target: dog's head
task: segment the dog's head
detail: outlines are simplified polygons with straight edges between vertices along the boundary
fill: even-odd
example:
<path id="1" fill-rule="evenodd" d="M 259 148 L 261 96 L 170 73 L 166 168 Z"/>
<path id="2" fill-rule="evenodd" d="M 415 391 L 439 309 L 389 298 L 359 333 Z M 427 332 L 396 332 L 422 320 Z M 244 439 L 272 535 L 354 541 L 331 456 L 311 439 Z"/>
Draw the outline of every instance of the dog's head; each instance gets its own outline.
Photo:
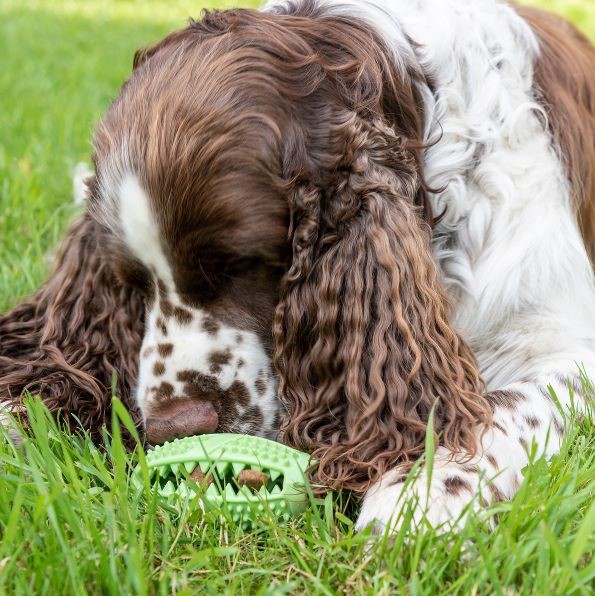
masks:
<path id="1" fill-rule="evenodd" d="M 276 427 L 279 404 L 285 407 L 283 428 L 290 443 L 315 453 L 321 481 L 358 488 L 389 466 L 420 453 L 427 419 L 436 398 L 436 427 L 451 444 L 471 444 L 469 420 L 482 417 L 484 407 L 475 402 L 479 381 L 470 353 L 449 327 L 445 304 L 429 249 L 430 215 L 421 182 L 421 111 L 411 72 L 396 67 L 381 40 L 366 25 L 316 14 L 293 16 L 239 10 L 210 14 L 135 56 L 135 70 L 98 128 L 94 141 L 96 174 L 90 185 L 90 213 L 109 233 L 108 251 L 121 279 L 144 295 L 146 318 L 136 393 L 150 441 L 159 442 L 181 435 L 220 431 L 264 434 Z"/>

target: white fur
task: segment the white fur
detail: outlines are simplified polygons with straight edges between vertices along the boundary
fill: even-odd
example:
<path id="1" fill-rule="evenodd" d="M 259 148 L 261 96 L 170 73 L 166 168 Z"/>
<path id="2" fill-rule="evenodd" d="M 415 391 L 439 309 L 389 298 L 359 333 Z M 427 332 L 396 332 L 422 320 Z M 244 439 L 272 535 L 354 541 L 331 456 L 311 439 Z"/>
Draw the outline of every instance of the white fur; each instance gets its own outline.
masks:
<path id="1" fill-rule="evenodd" d="M 564 406 L 569 406 L 568 391 L 559 381 L 560 375 L 576 376 L 579 362 L 589 375 L 595 373 L 595 293 L 592 271 L 570 204 L 570 191 L 561 160 L 554 150 L 546 119 L 533 91 L 533 65 L 539 58 L 539 44 L 530 27 L 511 7 L 494 0 L 318 0 L 330 12 L 365 20 L 381 34 L 394 50 L 396 68 L 403 71 L 403 59 L 414 72 L 423 72 L 434 83 L 434 93 L 424 84 L 418 83 L 426 106 L 425 140 L 434 143 L 425 153 L 425 171 L 430 187 L 445 189 L 434 197 L 435 214 L 446 213 L 435 231 L 433 250 L 445 284 L 454 305 L 453 323 L 474 351 L 489 389 L 516 389 L 525 396 L 514 413 L 497 407 L 494 418 L 506 428 L 508 437 L 494 429 L 483 437 L 478 465 L 481 472 L 471 482 L 475 492 L 496 474 L 485 459 L 491 454 L 499 460 L 498 491 L 510 498 L 529 459 L 517 438 L 536 442 L 539 453 L 551 454 L 557 451 L 561 437 L 550 428 L 558 415 L 544 390 L 550 383 Z M 444 493 L 443 475 L 456 474 L 466 478 L 470 475 L 443 450 L 439 450 L 429 496 L 425 474 L 408 489 L 395 481 L 393 472 L 368 492 L 357 527 L 375 520 L 382 526 L 394 522 L 401 508 L 397 502 L 402 494 L 417 494 L 427 506 L 420 509 L 433 524 L 455 520 L 471 500 L 469 493 L 454 498 Z M 536 430 L 523 423 L 525 416 L 537 417 L 541 423 Z M 575 405 L 582 407 L 579 396 Z"/>
<path id="2" fill-rule="evenodd" d="M 86 202 L 88 195 L 87 179 L 93 175 L 93 171 L 87 163 L 83 162 L 78 162 L 74 168 L 72 181 L 73 183 L 73 200 L 76 205 L 81 205 Z"/>
<path id="3" fill-rule="evenodd" d="M 120 226 L 124 241 L 132 254 L 170 288 L 174 285 L 172 272 L 162 247 L 160 230 L 153 216 L 150 200 L 135 175 L 129 174 L 122 179 L 119 190 L 119 210 Z"/>

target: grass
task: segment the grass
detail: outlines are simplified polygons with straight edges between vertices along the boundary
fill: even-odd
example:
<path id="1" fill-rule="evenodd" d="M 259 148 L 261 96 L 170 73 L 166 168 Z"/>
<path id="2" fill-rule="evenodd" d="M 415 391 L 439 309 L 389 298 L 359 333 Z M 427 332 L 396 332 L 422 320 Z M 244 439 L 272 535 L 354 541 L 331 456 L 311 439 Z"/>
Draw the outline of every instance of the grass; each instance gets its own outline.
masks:
<path id="1" fill-rule="evenodd" d="M 244 531 L 233 524 L 225 512 L 203 517 L 196 500 L 165 501 L 146 485 L 138 489 L 131 480 L 132 465 L 145 460 L 141 449 L 127 455 L 119 437 L 120 423 L 132 428 L 126 412 L 121 408 L 111 437 L 106 433 L 107 450 L 101 451 L 85 436 L 74 436 L 57 426 L 38 401 L 31 402 L 32 435 L 17 449 L 7 439 L 0 439 L 0 527 L 0 590 L 4 593 L 36 593 L 181 594 L 233 592 L 263 594 L 405 593 L 426 594 L 465 593 L 589 594 L 595 584 L 594 536 L 595 516 L 595 424 L 584 419 L 564 444 L 561 454 L 548 463 L 541 459 L 526 469 L 524 481 L 514 501 L 493 506 L 490 513 L 500 516 L 495 530 L 477 518 L 471 518 L 462 532 L 440 535 L 426 528 L 406 536 L 407 524 L 394 541 L 355 532 L 340 503 L 327 496 L 290 525 L 280 525 L 270 518 L 254 519 L 254 530 Z"/>
<path id="2" fill-rule="evenodd" d="M 595 504 L 595 424 L 585 418 L 570 435 L 558 457 L 528 466 L 522 488 L 514 501 L 495 506 L 500 521 L 494 530 L 472 517 L 463 533 L 439 535 L 428 529 L 393 542 L 356 533 L 339 505 L 328 498 L 287 527 L 262 519 L 253 532 L 244 532 L 229 522 L 202 518 L 195 502 L 168 503 L 158 500 L 150 490 L 132 488 L 129 478 L 132 463 L 142 459 L 142 452 L 126 455 L 119 439 L 117 426 L 105 452 L 100 451 L 86 438 L 65 433 L 33 402 L 33 434 L 18 451 L 5 439 L 0 439 L 0 593 L 28 593 L 190 594 L 198 592 L 245 591 L 258 594 L 329 593 L 590 593 L 595 585 Z M 47 273 L 49 255 L 76 211 L 71 202 L 71 172 L 76 162 L 88 160 L 92 128 L 128 75 L 134 50 L 156 40 L 199 11 L 200 2 L 145 0 L 2 0 L 0 7 L 0 253 L 0 311 L 35 289 Z M 564 0 L 542 1 L 537 3 L 566 13 L 595 38 L 595 3 Z"/>

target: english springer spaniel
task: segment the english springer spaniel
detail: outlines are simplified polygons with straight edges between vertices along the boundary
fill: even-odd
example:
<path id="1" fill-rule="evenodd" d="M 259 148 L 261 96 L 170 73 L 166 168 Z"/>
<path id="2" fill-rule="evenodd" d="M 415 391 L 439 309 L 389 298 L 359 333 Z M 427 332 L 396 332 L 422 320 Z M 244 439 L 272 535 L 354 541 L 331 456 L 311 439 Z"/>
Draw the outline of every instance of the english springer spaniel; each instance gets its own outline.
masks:
<path id="1" fill-rule="evenodd" d="M 313 482 L 354 491 L 364 496 L 358 526 L 396 524 L 403 501 L 419 498 L 416 521 L 425 513 L 431 524 L 456 524 L 467 510 L 513 496 L 531 452 L 555 454 L 565 433 L 564 409 L 586 410 L 580 374 L 595 374 L 595 290 L 591 260 L 595 254 L 595 50 L 575 28 L 554 15 L 494 0 L 291 0 L 252 10 L 212 11 L 135 56 L 133 73 L 97 128 L 86 212 L 70 231 L 49 282 L 29 300 L 0 317 L 0 395 L 7 409 L 18 411 L 25 393 L 40 394 L 51 410 L 81 423 L 97 436 L 110 411 L 112 381 L 153 444 L 196 433 L 232 432 L 274 435 L 317 458 Z M 437 446 L 431 480 L 424 471 L 413 483 L 403 479 L 422 453 L 431 415 Z"/>

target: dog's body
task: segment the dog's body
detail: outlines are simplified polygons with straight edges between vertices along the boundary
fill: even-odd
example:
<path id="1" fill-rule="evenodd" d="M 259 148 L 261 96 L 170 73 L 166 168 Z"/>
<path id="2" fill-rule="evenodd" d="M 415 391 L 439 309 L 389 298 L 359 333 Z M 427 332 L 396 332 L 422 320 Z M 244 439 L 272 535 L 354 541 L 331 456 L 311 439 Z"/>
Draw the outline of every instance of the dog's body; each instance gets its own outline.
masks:
<path id="1" fill-rule="evenodd" d="M 572 28 L 552 15 L 488 0 L 323 0 L 272 3 L 262 11 L 215 12 L 136 57 L 134 73 L 98 129 L 95 141 L 96 175 L 90 184 L 89 211 L 67 241 L 65 252 L 50 282 L 28 303 L 0 318 L 0 394 L 6 399 L 39 390 L 52 409 L 74 413 L 88 426 L 98 426 L 109 404 L 105 391 L 115 370 L 125 399 L 134 388 L 150 441 L 158 442 L 181 435 L 222 430 L 266 434 L 275 430 L 280 398 L 288 410 L 284 425 L 286 441 L 315 453 L 320 463 L 317 479 L 330 485 L 367 490 L 359 523 L 388 524 L 400 508 L 404 473 L 423 450 L 426 427 L 432 406 L 440 441 L 430 486 L 423 475 L 406 490 L 426 502 L 430 522 L 455 521 L 470 501 L 486 503 L 514 495 L 534 440 L 540 453 L 555 453 L 565 432 L 559 406 L 584 408 L 578 366 L 595 375 L 595 292 L 590 257 L 595 255 L 595 50 Z M 74 316 L 78 329 L 59 329 Z"/>

